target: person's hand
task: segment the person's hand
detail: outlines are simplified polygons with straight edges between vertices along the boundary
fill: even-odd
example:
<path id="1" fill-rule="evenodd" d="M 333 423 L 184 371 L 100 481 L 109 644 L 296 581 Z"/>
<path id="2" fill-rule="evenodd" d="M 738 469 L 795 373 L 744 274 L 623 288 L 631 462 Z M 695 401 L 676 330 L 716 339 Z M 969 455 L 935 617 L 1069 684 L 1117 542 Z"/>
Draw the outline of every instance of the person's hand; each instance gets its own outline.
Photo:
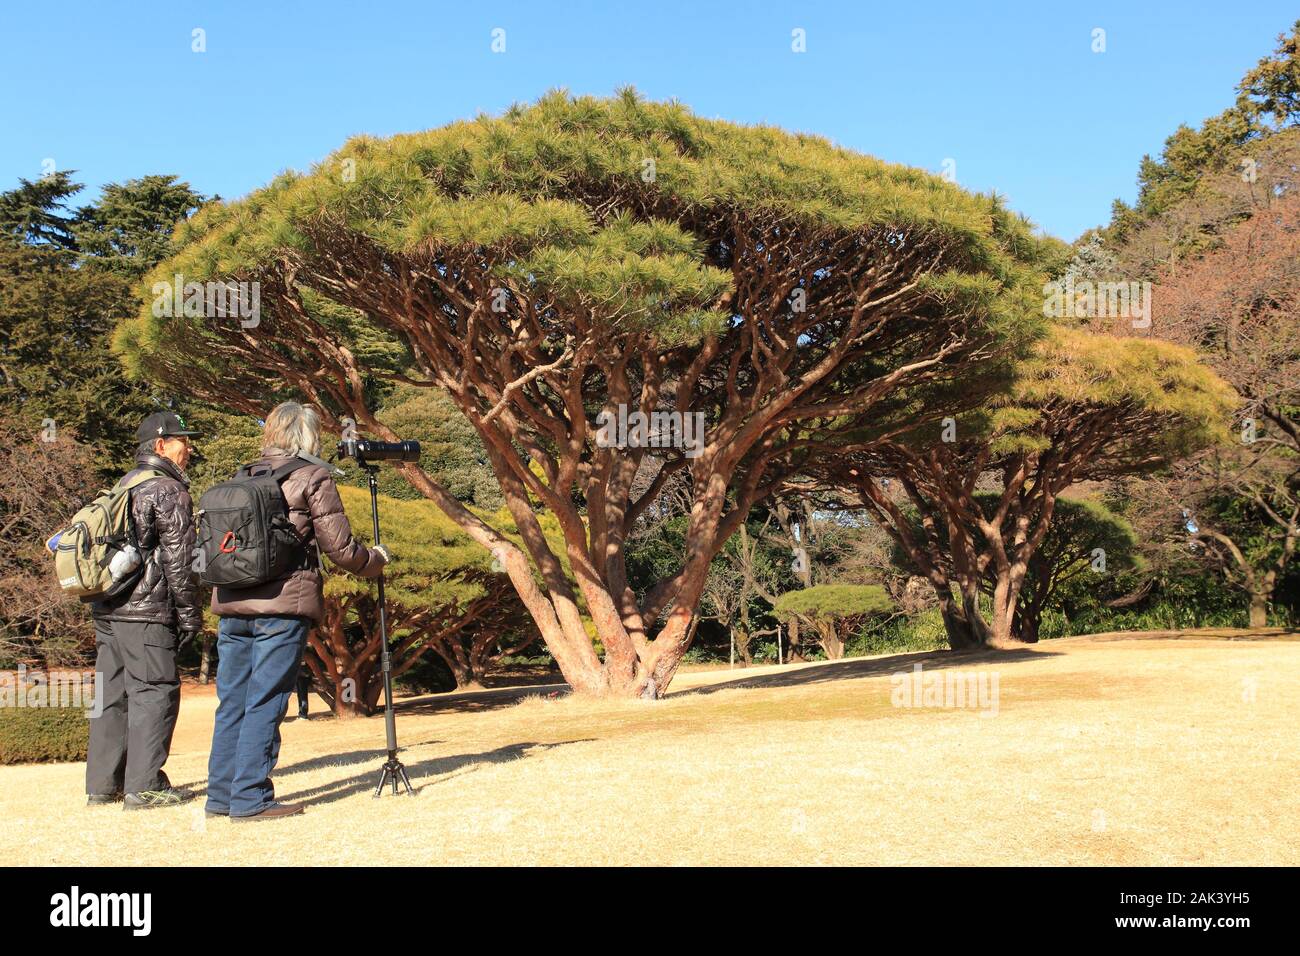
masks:
<path id="1" fill-rule="evenodd" d="M 372 549 L 380 555 L 385 565 L 392 562 L 392 555 L 386 546 L 382 544 L 377 544 Z"/>
<path id="2" fill-rule="evenodd" d="M 180 633 L 177 650 L 179 654 L 189 643 L 197 639 L 202 632 L 201 630 L 185 630 Z"/>

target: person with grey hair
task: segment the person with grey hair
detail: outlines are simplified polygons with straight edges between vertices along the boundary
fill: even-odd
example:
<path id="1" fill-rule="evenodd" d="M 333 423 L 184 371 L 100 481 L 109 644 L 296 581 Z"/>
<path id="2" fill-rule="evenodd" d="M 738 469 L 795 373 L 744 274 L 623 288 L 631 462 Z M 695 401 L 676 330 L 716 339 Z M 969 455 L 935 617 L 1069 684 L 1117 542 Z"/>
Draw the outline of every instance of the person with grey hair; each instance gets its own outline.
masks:
<path id="1" fill-rule="evenodd" d="M 303 806 L 276 802 L 271 776 L 280 751 L 280 725 L 286 715 L 310 628 L 323 617 L 323 583 L 319 559 L 322 552 L 334 565 L 365 578 L 376 577 L 391 557 L 384 547 L 366 548 L 353 537 L 330 465 L 320 459 L 320 421 L 316 410 L 290 401 L 277 406 L 265 419 L 262 458 L 246 468 L 249 473 L 274 473 L 279 477 L 291 524 L 302 547 L 301 560 L 282 578 L 243 588 L 215 587 L 210 607 L 219 617 L 218 640 L 217 709 L 209 764 L 206 809 L 209 816 L 229 816 L 232 821 L 275 819 L 302 813 Z"/>
<path id="2" fill-rule="evenodd" d="M 97 703 L 101 713 L 90 721 L 86 769 L 88 805 L 107 805 L 122 801 L 128 810 L 173 806 L 192 798 L 193 793 L 173 787 L 163 769 L 169 753 L 180 704 L 180 685 L 177 661 L 178 649 L 203 630 L 197 583 L 191 569 L 195 534 L 186 468 L 192 452 L 190 438 L 196 435 L 176 413 L 160 412 L 147 416 L 137 430 L 136 466 L 120 483 L 153 473 L 130 490 L 130 517 L 140 562 L 132 584 L 113 596 L 89 604 L 95 622 Z"/>

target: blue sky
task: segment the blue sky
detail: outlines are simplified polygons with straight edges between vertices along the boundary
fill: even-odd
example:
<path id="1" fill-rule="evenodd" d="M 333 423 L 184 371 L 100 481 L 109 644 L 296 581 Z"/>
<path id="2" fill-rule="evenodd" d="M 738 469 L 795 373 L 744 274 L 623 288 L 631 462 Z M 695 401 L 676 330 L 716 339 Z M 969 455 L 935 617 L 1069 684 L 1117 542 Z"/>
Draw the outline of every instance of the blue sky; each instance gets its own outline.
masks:
<path id="1" fill-rule="evenodd" d="M 461 3 L 307 2 L 11 3 L 0 14 L 0 190 L 40 175 L 48 159 L 91 187 L 152 173 L 175 173 L 204 193 L 238 197 L 287 168 L 306 168 L 356 133 L 384 134 L 426 128 L 536 98 L 550 88 L 605 95 L 628 83 L 652 99 L 678 98 L 702 115 L 818 133 L 844 146 L 938 172 L 951 159 L 958 183 L 978 191 L 996 190 L 1046 230 L 1067 240 L 1108 219 L 1113 198 L 1133 199 L 1137 165 L 1182 122 L 1194 124 L 1232 103 L 1235 84 L 1297 16 L 1295 2 L 1068 3 L 826 2 L 465 2 Z M 792 53 L 792 29 L 805 30 L 807 52 Z M 191 51 L 194 29 L 205 30 L 207 52 Z M 505 30 L 505 53 L 491 51 L 493 29 Z M 1092 52 L 1094 28 L 1105 29 L 1105 53 Z"/>

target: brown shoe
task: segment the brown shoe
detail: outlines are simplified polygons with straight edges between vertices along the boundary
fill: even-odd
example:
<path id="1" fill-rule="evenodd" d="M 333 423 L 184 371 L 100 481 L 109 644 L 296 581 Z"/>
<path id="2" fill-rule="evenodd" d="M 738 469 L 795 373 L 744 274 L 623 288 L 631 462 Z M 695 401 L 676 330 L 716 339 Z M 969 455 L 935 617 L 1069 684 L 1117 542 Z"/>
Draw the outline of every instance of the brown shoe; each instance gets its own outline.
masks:
<path id="1" fill-rule="evenodd" d="M 272 803 L 256 814 L 240 816 L 230 815 L 231 822 L 237 822 L 276 819 L 304 813 L 304 806 L 300 804 L 290 804 Z"/>

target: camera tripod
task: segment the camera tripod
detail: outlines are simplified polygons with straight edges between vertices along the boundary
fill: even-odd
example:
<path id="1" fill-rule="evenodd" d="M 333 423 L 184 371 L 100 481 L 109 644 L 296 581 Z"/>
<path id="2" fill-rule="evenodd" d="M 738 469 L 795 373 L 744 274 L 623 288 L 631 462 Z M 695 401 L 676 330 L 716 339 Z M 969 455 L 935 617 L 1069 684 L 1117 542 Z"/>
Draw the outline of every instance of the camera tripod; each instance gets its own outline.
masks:
<path id="1" fill-rule="evenodd" d="M 379 616 L 381 636 L 381 666 L 383 678 L 387 757 L 373 798 L 380 798 L 386 784 L 391 783 L 392 793 L 397 797 L 399 779 L 407 794 L 415 796 L 405 768 L 398 758 L 392 683 L 391 662 L 387 629 L 384 575 L 382 569 L 377 579 Z M 375 545 L 380 545 L 380 530 L 377 499 L 377 466 L 361 460 L 360 465 L 367 473 L 372 509 L 373 538 Z"/>

